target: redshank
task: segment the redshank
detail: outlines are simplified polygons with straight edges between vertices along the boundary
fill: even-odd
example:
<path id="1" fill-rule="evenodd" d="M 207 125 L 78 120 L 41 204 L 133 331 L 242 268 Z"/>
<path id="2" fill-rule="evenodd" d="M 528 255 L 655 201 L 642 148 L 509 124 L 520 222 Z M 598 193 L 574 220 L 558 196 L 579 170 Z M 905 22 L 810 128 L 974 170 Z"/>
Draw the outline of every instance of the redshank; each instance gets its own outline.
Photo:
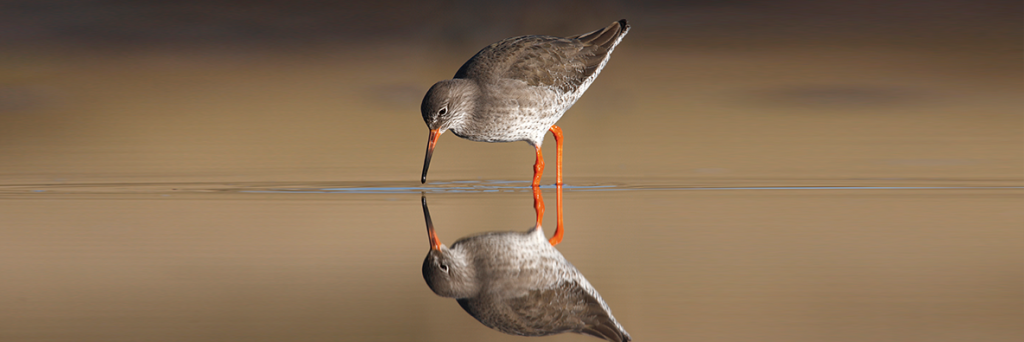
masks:
<path id="1" fill-rule="evenodd" d="M 440 242 L 431 221 L 425 196 L 422 203 L 431 248 L 422 266 L 423 277 L 431 289 L 438 296 L 455 298 L 461 307 L 484 325 L 505 333 L 526 336 L 541 336 L 570 332 L 592 335 L 613 342 L 626 342 L 632 339 L 612 315 L 609 307 L 582 274 L 553 247 L 555 238 L 546 240 L 540 223 L 525 232 L 492 232 L 458 239 L 450 248 Z M 538 210 L 538 223 L 542 217 L 543 205 L 539 189 L 534 187 L 535 206 Z"/>
<path id="2" fill-rule="evenodd" d="M 422 115 L 430 131 L 421 180 L 424 184 L 434 148 L 440 135 L 448 129 L 461 138 L 483 142 L 503 142 L 526 141 L 536 149 L 536 157 L 532 187 L 539 186 L 544 167 L 541 146 L 547 130 L 553 133 L 556 143 L 556 185 L 562 185 L 562 133 L 560 127 L 554 125 L 571 106 L 578 100 L 600 73 L 608 61 L 614 49 L 628 32 L 630 27 L 625 20 L 620 20 L 602 29 L 572 37 L 534 36 L 522 36 L 505 39 L 484 48 L 462 65 L 453 78 L 435 83 L 428 91 L 421 105 Z"/>

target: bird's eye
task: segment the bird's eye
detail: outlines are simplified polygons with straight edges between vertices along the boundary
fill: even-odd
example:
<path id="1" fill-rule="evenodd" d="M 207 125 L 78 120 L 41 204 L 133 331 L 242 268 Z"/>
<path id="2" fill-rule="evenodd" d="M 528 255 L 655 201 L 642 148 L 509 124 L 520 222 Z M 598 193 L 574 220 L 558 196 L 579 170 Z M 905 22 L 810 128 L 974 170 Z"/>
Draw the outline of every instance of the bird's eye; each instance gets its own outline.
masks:
<path id="1" fill-rule="evenodd" d="M 444 115 L 448 113 L 447 107 L 442 107 L 438 112 L 439 115 Z"/>
<path id="2" fill-rule="evenodd" d="M 440 264 L 439 267 L 441 270 L 447 273 L 449 270 L 448 266 L 445 264 Z"/>

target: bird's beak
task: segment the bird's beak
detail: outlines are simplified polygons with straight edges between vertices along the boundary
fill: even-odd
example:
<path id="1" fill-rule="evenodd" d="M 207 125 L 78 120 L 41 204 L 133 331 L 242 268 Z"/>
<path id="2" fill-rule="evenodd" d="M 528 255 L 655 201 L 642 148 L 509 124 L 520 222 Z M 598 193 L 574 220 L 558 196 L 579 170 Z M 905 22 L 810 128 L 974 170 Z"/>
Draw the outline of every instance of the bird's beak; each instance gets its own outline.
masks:
<path id="1" fill-rule="evenodd" d="M 421 180 L 421 184 L 425 183 L 428 170 L 434 148 L 439 137 L 442 133 L 440 129 L 432 129 L 430 131 L 426 153 L 422 173 Z"/>
<path id="2" fill-rule="evenodd" d="M 440 251 L 441 247 L 441 243 L 437 235 L 431 220 L 426 200 L 425 195 L 421 195 L 422 206 L 427 227 L 428 236 L 430 244 L 432 250 Z"/>

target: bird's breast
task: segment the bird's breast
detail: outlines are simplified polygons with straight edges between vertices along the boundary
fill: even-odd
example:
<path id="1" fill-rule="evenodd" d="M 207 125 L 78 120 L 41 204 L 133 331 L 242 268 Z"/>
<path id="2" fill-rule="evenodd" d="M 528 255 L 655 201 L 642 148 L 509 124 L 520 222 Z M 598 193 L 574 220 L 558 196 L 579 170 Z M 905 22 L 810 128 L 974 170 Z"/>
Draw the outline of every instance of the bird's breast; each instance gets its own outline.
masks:
<path id="1" fill-rule="evenodd" d="M 510 88 L 501 88 L 491 89 L 478 103 L 475 110 L 461 127 L 453 127 L 452 132 L 458 136 L 469 140 L 487 142 L 503 142 L 526 141 L 537 146 L 543 139 L 544 135 L 572 105 L 578 97 L 547 87 L 538 87 L 524 86 L 520 89 Z"/>

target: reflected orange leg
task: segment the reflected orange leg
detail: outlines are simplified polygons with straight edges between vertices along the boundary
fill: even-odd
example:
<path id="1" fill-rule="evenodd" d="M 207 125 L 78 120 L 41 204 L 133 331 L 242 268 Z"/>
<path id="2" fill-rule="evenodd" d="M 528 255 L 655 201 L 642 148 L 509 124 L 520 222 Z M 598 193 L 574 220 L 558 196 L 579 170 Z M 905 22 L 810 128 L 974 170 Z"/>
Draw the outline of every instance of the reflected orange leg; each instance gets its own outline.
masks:
<path id="1" fill-rule="evenodd" d="M 562 185 L 563 183 L 562 171 L 563 139 L 562 131 L 560 127 L 553 125 L 550 129 L 550 131 L 554 136 L 556 143 L 556 185 Z"/>
<path id="2" fill-rule="evenodd" d="M 532 184 L 532 187 L 536 188 L 539 187 L 544 168 L 544 162 L 542 154 L 541 146 L 535 146 L 536 152 L 536 161 L 534 167 L 534 176 Z"/>
<path id="3" fill-rule="evenodd" d="M 557 224 L 556 229 L 553 236 L 549 240 L 549 241 L 553 247 L 558 244 L 562 241 L 564 232 L 563 226 L 562 203 L 562 185 L 557 183 L 556 188 L 556 206 Z"/>
<path id="4" fill-rule="evenodd" d="M 535 229 L 540 229 L 542 224 L 543 217 L 545 209 L 541 192 L 539 187 L 533 187 L 534 205 L 535 210 L 537 219 Z"/>

